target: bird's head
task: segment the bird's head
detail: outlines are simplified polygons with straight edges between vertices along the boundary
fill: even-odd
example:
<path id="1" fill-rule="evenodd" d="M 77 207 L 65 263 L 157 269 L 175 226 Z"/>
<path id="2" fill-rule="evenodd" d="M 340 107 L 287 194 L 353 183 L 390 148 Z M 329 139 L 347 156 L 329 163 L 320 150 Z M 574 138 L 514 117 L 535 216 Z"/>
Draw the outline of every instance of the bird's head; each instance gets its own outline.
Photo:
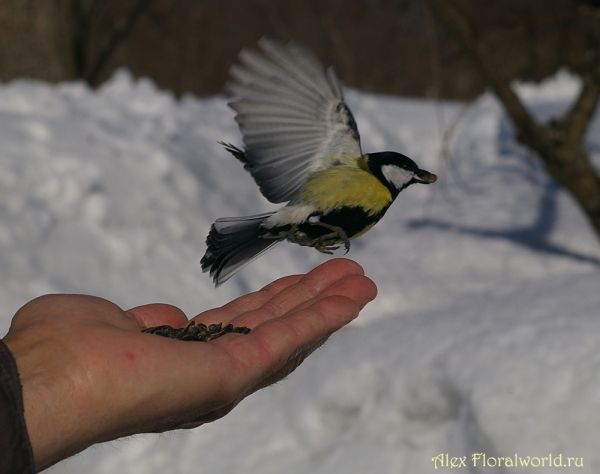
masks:
<path id="1" fill-rule="evenodd" d="M 413 160 L 402 154 L 388 151 L 388 152 L 371 153 L 366 156 L 368 168 L 392 193 L 395 196 L 401 191 L 410 185 L 415 183 L 428 184 L 434 183 L 437 179 L 436 175 L 427 171 L 420 169 Z"/>

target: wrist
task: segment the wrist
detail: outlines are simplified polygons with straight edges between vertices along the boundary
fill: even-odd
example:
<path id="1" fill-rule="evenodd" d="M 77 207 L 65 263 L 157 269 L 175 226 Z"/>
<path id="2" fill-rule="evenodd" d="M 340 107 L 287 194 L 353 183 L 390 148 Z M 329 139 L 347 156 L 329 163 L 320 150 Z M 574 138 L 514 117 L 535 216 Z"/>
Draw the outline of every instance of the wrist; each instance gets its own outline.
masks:
<path id="1" fill-rule="evenodd" d="M 17 472 L 25 474 L 34 473 L 34 458 L 25 420 L 24 413 L 22 390 L 16 361 L 8 347 L 0 339 L 0 454 L 0 473 L 8 473 Z"/>
<path id="2" fill-rule="evenodd" d="M 17 365 L 22 391 L 22 401 L 24 412 L 24 418 L 35 466 L 35 471 L 38 472 L 83 449 L 92 444 L 88 434 L 94 430 L 81 430 L 85 422 L 80 409 L 75 411 L 72 403 L 73 397 L 69 396 L 69 381 L 64 374 L 53 370 L 57 361 L 48 357 L 44 338 L 36 340 L 22 338 L 9 332 L 4 341 L 12 354 Z"/>

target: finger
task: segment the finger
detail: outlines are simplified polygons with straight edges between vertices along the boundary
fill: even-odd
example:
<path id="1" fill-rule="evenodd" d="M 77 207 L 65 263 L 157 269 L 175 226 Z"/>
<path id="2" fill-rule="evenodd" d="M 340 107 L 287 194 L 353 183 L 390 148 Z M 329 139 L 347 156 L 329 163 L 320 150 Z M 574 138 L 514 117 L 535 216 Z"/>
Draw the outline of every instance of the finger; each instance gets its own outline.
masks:
<path id="1" fill-rule="evenodd" d="M 249 327 L 253 327 L 263 320 L 279 316 L 293 309 L 297 306 L 309 300 L 325 288 L 348 275 L 356 274 L 363 275 L 365 271 L 355 262 L 348 259 L 333 259 L 317 267 L 305 275 L 297 275 L 280 279 L 257 292 L 239 298 L 221 308 L 214 309 L 199 315 L 194 319 L 209 324 L 215 322 L 230 323 L 238 316 L 255 310 L 254 318 L 249 320 Z M 236 320 L 236 325 L 242 324 Z"/>
<path id="2" fill-rule="evenodd" d="M 252 328 L 267 320 L 279 317 L 312 300 L 327 288 L 349 276 L 363 276 L 363 269 L 353 261 L 344 259 L 335 259 L 321 265 L 305 275 L 294 284 L 279 292 L 257 309 L 242 314 L 230 321 L 236 325 L 245 325 Z"/>
<path id="3" fill-rule="evenodd" d="M 377 294 L 377 288 L 374 282 L 367 277 L 360 275 L 351 275 L 334 283 L 322 291 L 317 297 L 303 303 L 296 308 L 298 310 L 308 307 L 319 299 L 327 298 L 328 296 L 343 295 L 355 300 L 359 305 L 361 309 L 368 303 L 376 298 Z"/>
<path id="4" fill-rule="evenodd" d="M 189 321 L 182 310 L 174 306 L 166 304 L 155 303 L 136 307 L 126 311 L 129 315 L 137 320 L 141 327 L 145 328 L 150 327 L 154 327 L 164 325 L 168 325 L 177 328 L 185 325 Z"/>
<path id="5" fill-rule="evenodd" d="M 199 392 L 210 392 L 212 410 L 220 411 L 233 401 L 232 406 L 259 385 L 264 386 L 279 380 L 289 373 L 333 332 L 349 322 L 358 314 L 363 300 L 374 294 L 370 280 L 363 276 L 355 275 L 356 284 L 344 285 L 348 290 L 352 289 L 355 299 L 346 296 L 334 295 L 318 300 L 308 307 L 264 323 L 247 335 L 231 334 L 205 344 L 177 344 L 177 352 L 173 351 L 175 344 L 166 345 L 177 341 L 165 340 L 161 359 L 154 362 L 178 369 L 165 372 L 167 376 L 161 378 L 161 387 L 178 386 L 179 408 L 182 413 L 186 411 L 185 405 L 192 409 Z M 173 420 L 174 423 L 194 423 L 206 417 L 207 411 L 196 408 L 198 418 L 188 413 L 185 420 Z M 164 406 L 149 407 L 156 414 Z M 181 380 L 186 380 L 185 384 L 181 385 Z"/>
<path id="6" fill-rule="evenodd" d="M 197 420 L 188 417 L 183 423 L 192 427 L 205 422 L 220 418 L 238 404 L 243 398 L 260 389 L 282 380 L 300 365 L 306 358 L 326 341 L 330 335 L 358 312 L 356 305 L 349 301 L 349 305 L 337 298 L 332 297 L 327 301 L 322 301 L 313 308 L 303 310 L 297 316 L 302 327 L 306 328 L 307 313 L 314 312 L 321 323 L 325 320 L 319 316 L 320 311 L 345 315 L 332 325 L 325 324 L 324 330 L 317 330 L 317 334 L 296 332 L 287 344 L 285 334 L 291 334 L 288 327 L 280 335 L 275 332 L 269 335 L 265 330 L 252 341 L 243 337 L 231 339 L 226 343 L 223 338 L 213 342 L 222 343 L 227 354 L 230 369 L 227 375 L 220 378 L 220 400 L 224 403 L 215 405 L 212 412 L 201 414 Z"/>
<path id="7" fill-rule="evenodd" d="M 320 292 L 314 291 L 314 285 L 302 281 L 290 288 L 289 292 L 296 291 L 297 295 L 283 295 L 287 297 L 283 303 L 274 298 L 273 303 L 270 302 L 259 309 L 245 313 L 233 319 L 232 323 L 237 326 L 245 326 L 254 328 L 265 321 L 280 317 L 290 307 L 293 311 L 306 308 L 321 299 L 331 296 L 345 296 L 356 301 L 361 309 L 370 301 L 374 299 L 377 293 L 377 289 L 374 283 L 366 277 L 354 274 L 334 281 Z M 290 300 L 297 304 L 293 308 Z"/>
<path id="8" fill-rule="evenodd" d="M 260 290 L 240 297 L 219 308 L 212 309 L 199 314 L 192 319 L 207 324 L 222 322 L 228 323 L 237 316 L 243 313 L 254 310 L 260 307 L 280 292 L 299 281 L 304 275 L 294 275 L 281 278 L 271 283 Z"/>

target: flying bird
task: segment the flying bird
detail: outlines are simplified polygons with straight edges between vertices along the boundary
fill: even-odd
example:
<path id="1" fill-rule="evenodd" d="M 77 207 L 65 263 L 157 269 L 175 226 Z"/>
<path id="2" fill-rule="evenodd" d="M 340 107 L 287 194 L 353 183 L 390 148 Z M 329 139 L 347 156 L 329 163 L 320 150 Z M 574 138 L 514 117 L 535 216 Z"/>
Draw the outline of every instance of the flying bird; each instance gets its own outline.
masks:
<path id="1" fill-rule="evenodd" d="M 252 261 L 284 240 L 330 254 L 342 245 L 349 251 L 351 240 L 363 235 L 381 219 L 400 192 L 414 183 L 429 184 L 436 181 L 436 175 L 419 168 L 414 161 L 402 154 L 391 151 L 363 154 L 356 122 L 344 99 L 342 86 L 332 68 L 325 69 L 312 53 L 294 41 L 286 44 L 264 37 L 258 42 L 261 52 L 244 50 L 239 55 L 239 63 L 230 69 L 231 82 L 227 86 L 231 98 L 229 105 L 236 113 L 235 117 L 243 137 L 243 149 L 230 144 L 221 143 L 251 174 L 263 195 L 272 203 L 288 203 L 276 211 L 251 216 L 219 218 L 212 226 L 206 241 L 207 250 L 200 263 L 204 272 L 209 271 L 216 285 L 220 285 Z"/>

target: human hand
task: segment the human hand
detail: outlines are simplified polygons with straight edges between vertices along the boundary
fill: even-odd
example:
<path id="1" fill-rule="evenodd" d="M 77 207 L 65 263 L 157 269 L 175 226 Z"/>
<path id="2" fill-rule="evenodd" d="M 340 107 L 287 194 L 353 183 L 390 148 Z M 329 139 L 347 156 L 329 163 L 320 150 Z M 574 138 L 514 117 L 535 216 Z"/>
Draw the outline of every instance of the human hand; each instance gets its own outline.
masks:
<path id="1" fill-rule="evenodd" d="M 23 389 L 26 422 L 38 471 L 80 451 L 93 444 L 137 433 L 165 431 L 180 428 L 192 428 L 224 416 L 248 395 L 285 377 L 333 333 L 356 317 L 363 306 L 376 296 L 376 287 L 363 273 L 362 268 L 350 260 L 336 259 L 323 264 L 307 274 L 285 277 L 256 292 L 239 298 L 220 308 L 207 311 L 192 319 L 207 324 L 220 322 L 249 327 L 253 330 L 247 335 L 229 334 L 209 342 L 179 341 L 141 332 L 140 328 L 164 325 L 180 327 L 189 322 L 179 308 L 162 304 L 150 304 L 124 311 L 109 301 L 86 295 L 48 295 L 33 300 L 18 311 L 4 340 L 16 360 Z"/>

